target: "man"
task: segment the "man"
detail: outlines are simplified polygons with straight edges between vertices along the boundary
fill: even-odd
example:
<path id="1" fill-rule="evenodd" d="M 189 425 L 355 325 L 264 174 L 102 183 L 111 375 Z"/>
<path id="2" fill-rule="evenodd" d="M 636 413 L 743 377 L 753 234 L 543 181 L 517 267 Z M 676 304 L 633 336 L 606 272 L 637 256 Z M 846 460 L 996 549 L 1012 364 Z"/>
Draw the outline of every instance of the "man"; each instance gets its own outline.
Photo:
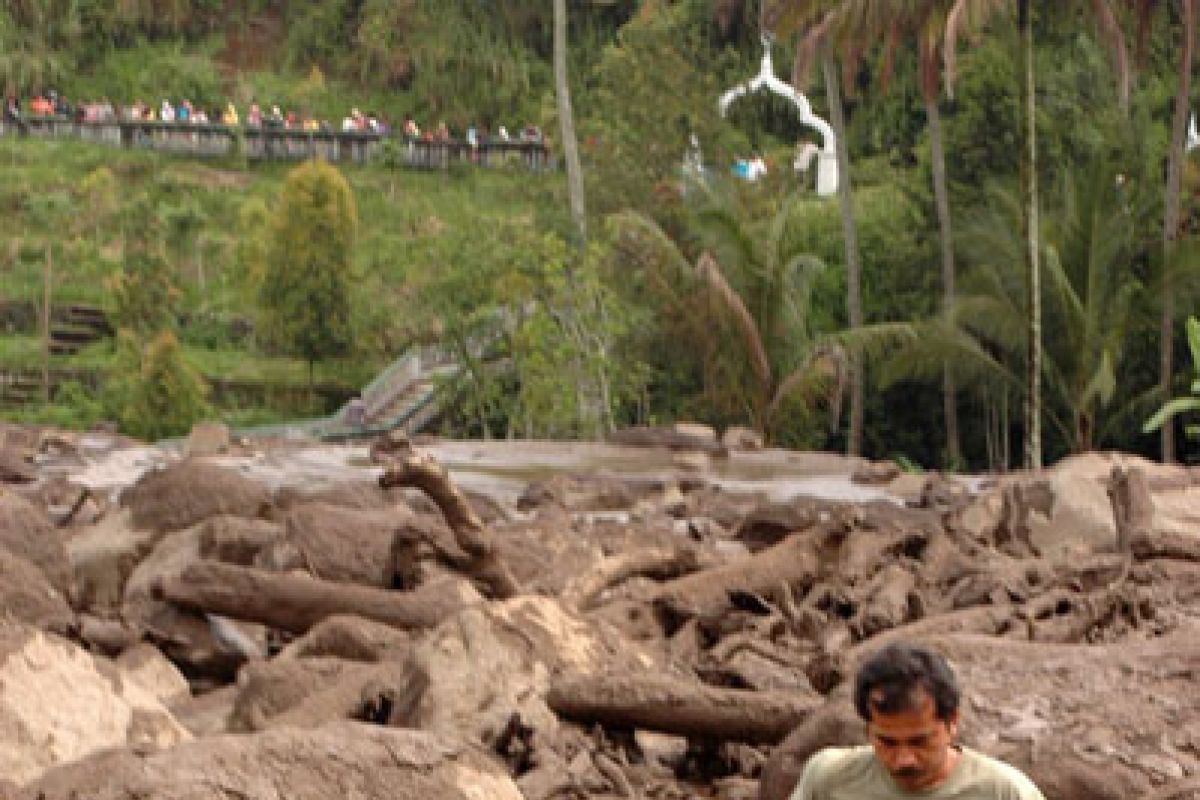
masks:
<path id="1" fill-rule="evenodd" d="M 959 720 L 960 692 L 953 672 L 942 657 L 921 647 L 899 643 L 886 646 L 871 656 L 860 668 L 854 687 L 854 706 L 866 724 L 870 746 L 824 749 L 810 759 L 790 800 L 889 800 L 918 797 L 928 800 L 1045 800 L 1032 781 L 1013 767 L 955 743 Z"/>

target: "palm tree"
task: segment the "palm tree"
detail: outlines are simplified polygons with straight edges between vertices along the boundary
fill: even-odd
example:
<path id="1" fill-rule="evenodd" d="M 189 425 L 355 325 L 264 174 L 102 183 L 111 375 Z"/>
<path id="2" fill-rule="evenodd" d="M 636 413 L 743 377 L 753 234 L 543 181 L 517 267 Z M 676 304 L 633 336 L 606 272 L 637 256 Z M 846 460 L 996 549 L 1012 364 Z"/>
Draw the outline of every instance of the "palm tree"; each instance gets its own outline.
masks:
<path id="1" fill-rule="evenodd" d="M 1044 373 L 1049 402 L 1046 415 L 1074 452 L 1088 451 L 1103 434 L 1106 418 L 1101 416 L 1114 396 L 1128 328 L 1141 287 L 1127 267 L 1138 245 L 1136 234 L 1148 204 L 1120 192 L 1114 170 L 1104 163 L 1077 166 L 1063 176 L 1050 200 L 1039 253 L 1046 272 L 1046 339 Z M 961 372 L 973 383 L 1004 391 L 1017 386 L 1028 357 L 1028 296 L 1021 256 L 1027 246 L 1023 233 L 1023 201 L 1012 191 L 991 187 L 983 214 L 969 223 L 962 242 L 975 267 L 967 273 L 950 319 L 938 318 L 925 325 L 918 345 L 900 351 L 884 371 L 885 380 L 903 377 L 932 377 L 941 358 L 954 358 Z"/>
<path id="2" fill-rule="evenodd" d="M 806 82 L 808 69 L 816 53 L 820 53 L 831 126 L 834 132 L 838 170 L 838 194 L 843 231 L 847 278 L 847 315 L 851 332 L 863 325 L 861 294 L 861 260 L 857 242 L 857 229 L 853 213 L 853 199 L 840 83 L 834 49 L 841 42 L 833 37 L 841 31 L 833 25 L 837 16 L 831 13 L 840 5 L 830 0 L 784 0 L 772 8 L 764 1 L 761 22 L 763 29 L 783 34 L 800 33 L 801 43 L 797 50 L 792 82 L 798 86 Z M 852 353 L 850 364 L 850 418 L 846 446 L 847 455 L 858 455 L 861 451 L 864 417 L 864 368 L 858 357 Z"/>
<path id="3" fill-rule="evenodd" d="M 1196 27 L 1194 0 L 1179 0 L 1183 29 L 1183 40 L 1180 50 L 1177 85 L 1175 98 L 1170 149 L 1168 153 L 1166 182 L 1164 199 L 1162 300 L 1160 330 L 1160 387 L 1164 401 L 1171 397 L 1173 366 L 1174 283 L 1172 277 L 1176 244 L 1180 226 L 1180 201 L 1182 168 L 1185 155 L 1185 142 Z M 1160 430 L 1161 458 L 1165 463 L 1175 460 L 1174 426 L 1165 423 Z"/>
<path id="4" fill-rule="evenodd" d="M 727 198 L 698 184 L 691 195 L 701 197 L 688 223 L 701 253 L 693 264 L 681 246 L 648 217 L 629 210 L 614 217 L 620 248 L 629 261 L 638 266 L 661 304 L 660 315 L 679 321 L 702 358 L 706 391 L 717 404 L 737 404 L 750 423 L 772 441 L 783 431 L 783 411 L 789 401 L 798 399 L 810 404 L 825 396 L 836 410 L 849 355 L 864 358 L 915 335 L 910 326 L 899 324 L 862 327 L 835 334 L 816 334 L 810 321 L 812 283 L 824 266 L 816 257 L 793 249 L 786 231 L 800 204 L 796 198 L 784 204 L 762 228 L 746 221 L 743 212 Z"/>
<path id="5" fill-rule="evenodd" d="M 882 83 L 887 86 L 894 52 L 903 37 L 913 37 L 917 44 L 920 88 L 929 131 L 932 177 L 942 259 L 942 309 L 948 314 L 955 295 L 955 274 L 953 236 L 946 179 L 945 157 L 938 103 L 941 43 L 947 16 L 954 0 L 912 1 L 895 3 L 885 10 L 872 0 L 845 0 L 834 5 L 816 29 L 829 31 L 839 41 L 846 43 L 851 51 L 860 51 L 870 42 L 884 40 Z M 948 363 L 943 375 L 943 405 L 946 430 L 946 459 L 951 465 L 961 462 L 955 382 Z M 800 51 L 806 52 L 812 45 L 805 45 Z"/>
<path id="6" fill-rule="evenodd" d="M 1027 316 L 1024 419 L 1025 435 L 1024 460 L 1027 469 L 1039 469 L 1042 464 L 1042 442 L 1041 429 L 1042 409 L 1041 390 L 1043 347 L 1042 343 L 1041 274 L 1039 238 L 1037 153 L 1036 138 L 1036 89 L 1033 40 L 1033 10 L 1030 0 L 1016 0 L 1016 9 L 1020 40 L 1021 66 L 1020 91 L 1024 137 L 1022 149 L 1021 174 L 1024 203 L 1023 226 L 1025 235 L 1026 295 Z M 994 14 L 1009 7 L 1005 0 L 956 0 L 947 17 L 944 35 L 945 77 L 948 91 L 952 90 L 955 68 L 956 39 L 967 29 L 980 27 Z M 1106 30 L 1110 30 L 1111 15 L 1107 0 L 1093 0 L 1097 15 Z"/>

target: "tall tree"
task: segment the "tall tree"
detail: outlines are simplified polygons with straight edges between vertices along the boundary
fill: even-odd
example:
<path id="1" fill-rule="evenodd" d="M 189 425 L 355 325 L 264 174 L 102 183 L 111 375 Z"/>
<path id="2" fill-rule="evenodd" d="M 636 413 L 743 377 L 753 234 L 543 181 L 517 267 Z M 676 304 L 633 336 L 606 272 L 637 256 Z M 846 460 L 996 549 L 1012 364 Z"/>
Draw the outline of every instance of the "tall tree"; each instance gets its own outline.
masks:
<path id="1" fill-rule="evenodd" d="M 266 275 L 259 293 L 267 335 L 308 361 L 310 384 L 315 361 L 347 351 L 350 345 L 350 268 L 357 226 L 357 214 L 351 188 L 337 169 L 324 161 L 314 160 L 293 168 L 286 179 L 273 222 Z"/>
<path id="2" fill-rule="evenodd" d="M 1179 9 L 1182 21 L 1182 40 L 1179 52 L 1178 73 L 1164 196 L 1162 293 L 1160 331 L 1160 385 L 1164 401 L 1171 397 L 1173 370 L 1174 299 L 1173 274 L 1176 246 L 1180 225 L 1180 202 L 1182 169 L 1185 156 L 1185 142 L 1195 41 L 1195 0 L 1179 0 Z M 1161 457 L 1164 462 L 1175 461 L 1174 425 L 1165 423 L 1160 430 Z"/>
<path id="3" fill-rule="evenodd" d="M 1036 469 L 1042 467 L 1041 402 L 1042 358 L 1041 284 L 1039 208 L 1036 121 L 1036 74 L 1034 61 L 1033 4 L 1028 0 L 1015 0 L 1020 46 L 1020 100 L 1023 137 L 1021 167 L 1024 214 L 1027 309 L 1027 346 L 1024 417 L 1025 433 L 1024 461 L 1027 468 Z M 945 78 L 948 91 L 952 90 L 955 73 L 956 41 L 964 32 L 982 27 L 992 15 L 1010 8 L 1008 0 L 956 0 L 947 17 L 944 35 Z M 1123 109 L 1128 107 L 1128 67 L 1126 63 L 1124 41 L 1112 11 L 1111 0 L 1090 0 L 1091 13 L 1102 33 L 1112 44 L 1118 75 L 1118 99 Z"/>
<path id="4" fill-rule="evenodd" d="M 556 97 L 563 151 L 565 159 L 571 215 L 581 242 L 585 242 L 587 237 L 584 188 L 568 80 L 567 61 L 567 14 L 565 0 L 554 0 L 554 69 Z"/>
<path id="5" fill-rule="evenodd" d="M 822 68 L 830 110 L 830 122 L 834 131 L 838 168 L 838 192 L 843 231 L 847 274 L 847 314 L 851 333 L 863 326 L 863 316 L 861 294 L 861 262 L 857 239 L 857 229 L 855 224 L 844 116 L 837 67 L 831 53 L 827 52 L 823 55 Z M 850 364 L 849 388 L 850 392 L 850 423 L 847 435 L 846 452 L 850 455 L 860 455 L 864 422 L 864 366 L 858 354 L 852 354 Z"/>
<path id="6" fill-rule="evenodd" d="M 845 0 L 833 5 L 817 28 L 830 31 L 852 53 L 860 52 L 873 42 L 884 40 L 883 59 L 880 82 L 884 87 L 889 83 L 894 51 L 906 37 L 915 39 L 917 45 L 920 89 L 929 132 L 931 170 L 941 252 L 942 296 L 943 313 L 949 314 L 955 295 L 954 242 L 946 179 L 946 164 L 938 99 L 940 84 L 942 35 L 953 0 L 934 0 L 930 2 L 903 2 L 884 7 L 870 0 Z M 951 466 L 962 461 L 954 377 L 948 362 L 943 375 L 943 410 L 946 433 L 945 458 Z"/>
<path id="7" fill-rule="evenodd" d="M 769 11 L 765 3 L 762 18 L 762 27 L 782 33 L 801 32 L 801 44 L 798 48 L 793 73 L 793 84 L 801 85 L 816 54 L 820 54 L 831 127 L 834 133 L 838 173 L 838 193 L 842 221 L 847 278 L 847 316 L 851 332 L 863 325 L 861 297 L 861 262 L 857 239 L 843 106 L 835 48 L 841 45 L 852 51 L 858 45 L 844 38 L 838 41 L 832 37 L 850 28 L 839 29 L 833 25 L 836 15 L 829 13 L 840 5 L 826 0 L 785 0 L 777 7 Z M 846 452 L 854 456 L 861 452 L 864 417 L 864 368 L 858 356 L 852 354 L 850 366 L 850 417 L 846 443 Z"/>

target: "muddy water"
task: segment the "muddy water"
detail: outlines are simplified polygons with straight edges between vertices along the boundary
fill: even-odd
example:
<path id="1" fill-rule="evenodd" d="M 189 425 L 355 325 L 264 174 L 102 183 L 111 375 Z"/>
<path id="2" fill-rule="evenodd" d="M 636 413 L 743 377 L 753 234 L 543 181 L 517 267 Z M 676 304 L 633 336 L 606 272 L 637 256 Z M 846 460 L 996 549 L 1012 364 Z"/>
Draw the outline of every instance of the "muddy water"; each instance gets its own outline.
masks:
<path id="1" fill-rule="evenodd" d="M 687 472 L 735 492 L 758 492 L 777 502 L 801 495 L 860 502 L 898 499 L 877 488 L 853 484 L 848 477 L 862 461 L 833 454 L 776 450 L 732 454 L 728 459 L 713 459 L 706 470 L 681 470 L 674 454 L 666 450 L 595 443 L 541 441 L 442 441 L 422 447 L 448 468 L 459 485 L 506 502 L 513 502 L 530 482 L 563 473 L 616 475 L 635 480 L 672 480 Z M 285 486 L 310 488 L 377 477 L 380 469 L 369 463 L 366 445 L 296 445 L 244 455 L 218 457 L 211 460 L 239 471 L 274 488 Z M 179 451 L 163 447 L 112 451 L 73 473 L 70 480 L 97 490 L 118 490 L 133 483 L 144 471 L 180 458 Z"/>

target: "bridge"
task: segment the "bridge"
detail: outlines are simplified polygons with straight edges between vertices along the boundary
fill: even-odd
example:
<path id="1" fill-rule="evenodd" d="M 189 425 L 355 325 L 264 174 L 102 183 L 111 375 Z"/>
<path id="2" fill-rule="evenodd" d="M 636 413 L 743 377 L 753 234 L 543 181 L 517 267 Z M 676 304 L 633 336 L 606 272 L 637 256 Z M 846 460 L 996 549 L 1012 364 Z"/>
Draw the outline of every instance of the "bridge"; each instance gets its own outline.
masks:
<path id="1" fill-rule="evenodd" d="M 365 162 L 387 160 L 414 168 L 443 169 L 455 164 L 471 164 L 484 167 L 516 166 L 537 172 L 555 166 L 544 142 L 486 138 L 474 146 L 463 140 L 433 140 L 367 131 L 307 131 L 290 128 L 239 126 L 211 123 L 117 120 L 93 122 L 45 116 L 0 120 L 0 136 L 24 136 L 40 139 L 75 139 L 119 148 L 142 148 L 183 155 L 215 158 L 240 155 L 254 161 L 323 159 L 332 162 Z"/>

